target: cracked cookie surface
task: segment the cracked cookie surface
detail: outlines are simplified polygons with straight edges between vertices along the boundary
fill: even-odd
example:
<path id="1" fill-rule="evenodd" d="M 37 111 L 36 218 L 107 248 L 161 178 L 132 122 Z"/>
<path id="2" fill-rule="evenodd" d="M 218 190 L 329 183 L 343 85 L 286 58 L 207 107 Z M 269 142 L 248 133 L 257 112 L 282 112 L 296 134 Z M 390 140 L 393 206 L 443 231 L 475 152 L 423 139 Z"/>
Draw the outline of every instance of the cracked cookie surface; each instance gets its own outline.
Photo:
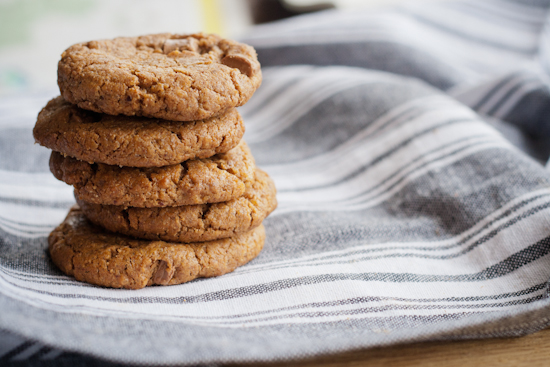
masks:
<path id="1" fill-rule="evenodd" d="M 222 113 L 229 108 L 244 105 L 260 85 L 262 79 L 260 67 L 255 50 L 250 46 L 222 38 L 216 35 L 198 34 L 180 35 L 166 33 L 86 42 L 73 45 L 64 51 L 58 64 L 58 83 L 62 96 L 68 101 L 85 109 L 114 115 L 143 116 L 178 121 L 188 121 L 205 119 Z"/>
<path id="2" fill-rule="evenodd" d="M 229 238 L 213 241 L 188 244 L 141 240 L 108 232 L 88 222 L 77 205 L 71 209 L 64 222 L 51 232 L 48 239 L 50 256 L 63 273 L 74 277 L 78 280 L 107 287 L 137 289 L 153 285 L 171 285 L 184 283 L 200 277 L 211 277 L 225 274 L 245 264 L 257 256 L 263 247 L 265 236 L 263 225 L 248 232 Z"/>
<path id="3" fill-rule="evenodd" d="M 49 101 L 39 114 L 33 133 L 36 142 L 50 149 L 86 162 L 135 167 L 156 167 L 177 164 L 189 159 L 210 157 L 216 154 L 227 152 L 238 144 L 244 133 L 244 124 L 236 109 L 230 109 L 225 114 L 205 120 L 185 122 L 178 122 L 140 117 L 116 116 L 101 114 L 81 109 L 67 102 L 60 96 Z"/>
<path id="4" fill-rule="evenodd" d="M 209 158 L 188 160 L 179 164 L 160 167 L 146 168 L 124 167 L 102 164 L 90 164 L 52 151 L 50 159 L 50 170 L 57 179 L 74 186 L 76 196 L 83 201 L 96 204 L 138 207 L 158 207 L 190 205 L 228 201 L 242 196 L 245 191 L 245 185 L 254 180 L 255 163 L 251 153 L 245 142 L 241 141 L 238 146 L 226 153 L 221 153 Z"/>
<path id="5" fill-rule="evenodd" d="M 82 201 L 77 198 L 77 202 L 86 216 L 90 221 L 111 231 L 145 239 L 179 242 L 185 242 L 206 241 L 228 237 L 248 231 L 258 226 L 277 206 L 275 186 L 270 177 L 263 171 L 256 169 L 254 181 L 248 184 L 244 195 L 236 199 L 219 203 L 159 208 L 141 208 L 93 204 Z"/>

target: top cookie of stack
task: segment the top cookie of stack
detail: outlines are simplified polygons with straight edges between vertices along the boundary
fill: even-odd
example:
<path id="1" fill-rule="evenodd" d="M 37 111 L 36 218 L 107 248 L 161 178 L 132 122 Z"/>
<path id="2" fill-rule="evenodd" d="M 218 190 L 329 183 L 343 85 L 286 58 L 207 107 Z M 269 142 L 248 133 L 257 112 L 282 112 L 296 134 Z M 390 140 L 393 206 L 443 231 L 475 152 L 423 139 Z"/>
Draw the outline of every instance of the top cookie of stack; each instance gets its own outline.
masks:
<path id="1" fill-rule="evenodd" d="M 58 66 L 58 85 L 65 100 L 87 110 L 115 115 L 142 116 L 177 121 L 189 121 L 205 119 L 222 114 L 230 108 L 244 105 L 261 83 L 260 65 L 253 47 L 213 35 L 198 34 L 188 35 L 159 34 L 130 38 L 117 38 L 112 40 L 94 41 L 73 45 L 64 52 Z"/>
<path id="2" fill-rule="evenodd" d="M 261 83 L 261 72 L 254 48 L 214 35 L 197 34 L 187 35 L 158 34 L 131 38 L 126 37 L 73 45 L 64 52 L 58 66 L 58 80 L 61 96 L 50 101 L 39 114 L 33 133 L 37 142 L 53 150 L 49 166 L 55 177 L 74 186 L 79 208 L 74 208 L 65 222 L 50 234 L 50 253 L 55 263 L 66 273 L 86 282 L 114 287 L 137 288 L 154 284 L 176 284 L 201 276 L 221 275 L 250 260 L 258 254 L 263 244 L 263 219 L 276 208 L 275 188 L 270 178 L 255 166 L 254 160 L 242 138 L 245 126 L 235 107 L 243 105 Z M 123 270 L 114 271 L 98 260 L 104 258 L 105 246 L 126 248 L 113 253 L 128 251 L 120 260 Z M 194 248 L 195 256 L 204 263 L 217 264 L 213 269 L 190 271 L 182 251 L 189 251 Z M 220 259 L 217 250 L 198 254 L 197 247 L 231 246 L 231 257 Z M 137 260 L 146 262 L 138 272 L 128 270 Z M 158 252 L 159 241 L 164 244 L 172 256 Z M 85 221 L 84 217 L 102 228 L 100 234 Z M 77 256 L 85 256 L 78 267 Z"/>

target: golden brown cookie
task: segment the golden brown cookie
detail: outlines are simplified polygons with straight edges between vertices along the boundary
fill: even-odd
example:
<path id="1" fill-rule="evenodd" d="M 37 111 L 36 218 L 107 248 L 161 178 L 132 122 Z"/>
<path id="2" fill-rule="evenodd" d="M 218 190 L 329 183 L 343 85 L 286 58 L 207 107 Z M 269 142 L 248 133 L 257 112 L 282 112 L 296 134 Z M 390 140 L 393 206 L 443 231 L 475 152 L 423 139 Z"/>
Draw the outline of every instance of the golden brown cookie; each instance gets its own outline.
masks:
<path id="1" fill-rule="evenodd" d="M 64 222 L 52 231 L 48 239 L 50 255 L 54 263 L 67 275 L 74 276 L 77 280 L 103 286 L 117 288 L 138 289 L 152 285 L 171 285 L 184 283 L 200 277 L 211 277 L 225 274 L 245 264 L 257 256 L 262 249 L 265 237 L 264 226 L 259 226 L 248 232 L 225 239 L 207 242 L 185 244 L 156 241 L 140 240 L 108 232 L 86 220 L 80 209 L 76 205 L 70 211 Z"/>
<path id="2" fill-rule="evenodd" d="M 234 236 L 236 234 L 246 232 L 258 226 L 277 206 L 275 185 L 265 172 L 256 169 L 255 181 L 247 185 L 247 189 L 243 197 L 220 203 L 158 208 L 138 208 L 118 206 L 107 206 L 87 203 L 77 198 L 77 201 L 83 212 L 90 221 L 111 231 L 146 239 L 179 242 L 185 242 L 206 241 Z"/>
<path id="3" fill-rule="evenodd" d="M 178 122 L 140 117 L 114 116 L 83 110 L 67 102 L 61 96 L 49 101 L 39 114 L 33 132 L 36 142 L 46 147 L 86 162 L 135 167 L 157 167 L 180 163 L 188 159 L 205 158 L 228 151 L 238 144 L 244 133 L 244 125 L 239 113 L 233 108 L 223 115 L 205 120 L 188 122 Z"/>
<path id="4" fill-rule="evenodd" d="M 230 108 L 243 105 L 260 85 L 262 78 L 259 64 L 255 50 L 250 46 L 222 38 L 216 35 L 197 34 L 183 35 L 165 33 L 133 37 L 122 37 L 109 40 L 92 41 L 73 45 L 63 52 L 58 65 L 58 83 L 62 96 L 68 101 L 85 109 L 114 115 L 143 116 L 178 121 L 202 120 L 219 114 Z"/>
<path id="5" fill-rule="evenodd" d="M 117 205 L 137 207 L 157 207 L 191 205 L 227 201 L 242 196 L 245 191 L 245 183 L 254 180 L 255 164 L 251 153 L 245 142 L 241 141 L 238 146 L 226 153 L 221 153 L 209 158 L 189 160 L 179 164 L 161 167 L 146 168 L 124 167 L 101 164 L 91 164 L 53 152 L 50 158 L 50 169 L 56 178 L 75 187 L 75 195 L 82 200 L 91 203 L 106 205 Z"/>

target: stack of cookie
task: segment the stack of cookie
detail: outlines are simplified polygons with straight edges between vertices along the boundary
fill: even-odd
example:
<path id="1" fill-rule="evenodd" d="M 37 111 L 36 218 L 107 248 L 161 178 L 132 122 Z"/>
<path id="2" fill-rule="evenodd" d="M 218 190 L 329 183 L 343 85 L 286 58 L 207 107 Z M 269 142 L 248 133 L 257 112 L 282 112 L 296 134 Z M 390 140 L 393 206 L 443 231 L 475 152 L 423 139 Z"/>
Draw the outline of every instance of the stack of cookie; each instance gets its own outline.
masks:
<path id="1" fill-rule="evenodd" d="M 261 74 L 255 51 L 249 46 L 215 36 L 202 34 L 184 35 L 159 34 L 140 37 L 88 42 L 72 46 L 63 53 L 58 69 L 58 80 L 61 96 L 51 100 L 39 114 L 33 133 L 37 142 L 53 150 L 50 160 L 50 168 L 55 177 L 73 186 L 78 206 L 73 207 L 65 220 L 49 237 L 49 250 L 54 263 L 65 273 L 86 282 L 110 287 L 136 289 L 149 285 L 179 284 L 200 277 L 217 276 L 231 271 L 254 258 L 262 248 L 265 236 L 262 221 L 276 207 L 275 188 L 267 174 L 256 168 L 253 157 L 242 138 L 245 126 L 235 107 L 243 105 L 261 83 Z"/>

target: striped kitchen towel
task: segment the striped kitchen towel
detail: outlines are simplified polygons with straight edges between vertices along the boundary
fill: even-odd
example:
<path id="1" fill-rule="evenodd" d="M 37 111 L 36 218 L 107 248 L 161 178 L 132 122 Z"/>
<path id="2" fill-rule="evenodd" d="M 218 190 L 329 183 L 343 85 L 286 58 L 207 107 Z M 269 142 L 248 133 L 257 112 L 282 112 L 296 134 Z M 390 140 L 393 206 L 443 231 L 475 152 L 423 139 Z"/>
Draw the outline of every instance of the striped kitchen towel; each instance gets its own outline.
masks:
<path id="1" fill-rule="evenodd" d="M 245 40 L 257 48 L 264 70 L 264 84 L 241 111 L 248 128 L 245 137 L 260 167 L 272 176 L 278 189 L 279 208 L 266 220 L 267 242 L 259 258 L 229 274 L 170 287 L 151 287 L 137 291 L 106 289 L 77 282 L 59 272 L 47 257 L 47 235 L 63 218 L 74 201 L 71 189 L 48 173 L 48 150 L 34 145 L 31 132 L 37 112 L 55 92 L 29 96 L 13 96 L 0 99 L 0 335 L 0 363 L 27 361 L 31 365 L 59 363 L 94 365 L 98 358 L 114 364 L 197 364 L 246 361 L 274 361 L 407 342 L 522 335 L 550 325 L 550 174 L 544 165 L 550 154 L 550 21 L 546 19 L 550 1 L 468 0 L 411 5 L 381 12 L 323 12 L 256 27 Z"/>

